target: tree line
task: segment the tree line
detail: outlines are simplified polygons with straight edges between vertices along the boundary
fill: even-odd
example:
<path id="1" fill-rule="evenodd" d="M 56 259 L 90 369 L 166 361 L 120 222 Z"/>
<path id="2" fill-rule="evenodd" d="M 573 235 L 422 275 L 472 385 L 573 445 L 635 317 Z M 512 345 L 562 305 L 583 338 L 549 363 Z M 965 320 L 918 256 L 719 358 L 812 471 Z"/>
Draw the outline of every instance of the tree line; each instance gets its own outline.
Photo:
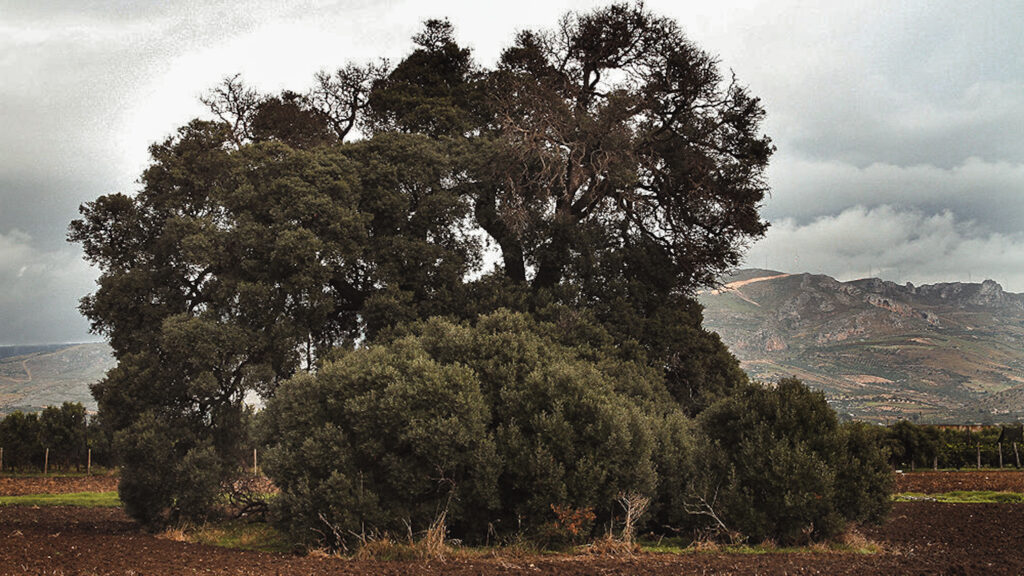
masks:
<path id="1" fill-rule="evenodd" d="M 272 517 L 299 542 L 345 548 L 366 527 L 392 531 L 442 513 L 462 540 L 517 533 L 538 534 L 564 510 L 612 523 L 618 494 L 639 493 L 654 503 L 645 521 L 654 527 L 794 540 L 835 536 L 847 522 L 878 520 L 887 508 L 887 465 L 867 427 L 839 424 L 822 396 L 791 380 L 771 389 L 752 384 L 717 335 L 704 329 L 694 293 L 740 261 L 744 247 L 768 228 L 757 212 L 768 188 L 764 174 L 774 148 L 762 129 L 762 104 L 668 20 L 635 3 L 567 14 L 554 29 L 519 32 L 493 67 L 477 63 L 446 20 L 427 20 L 405 59 L 323 71 L 306 93 L 259 94 L 233 76 L 205 97 L 212 119 L 196 119 L 153 147 L 137 194 L 110 193 L 82 206 L 68 236 L 102 272 L 96 291 L 82 300 L 81 311 L 110 343 L 118 363 L 92 390 L 122 466 L 119 492 L 129 515 L 150 526 L 215 514 L 221 489 L 236 476 L 252 433 L 267 443 L 265 469 L 282 491 L 271 503 Z M 267 404 L 253 424 L 244 399 L 253 393 Z"/>
<path id="2" fill-rule="evenodd" d="M 902 420 L 887 428 L 886 441 L 893 467 L 908 470 L 919 468 L 929 468 L 1020 467 L 1024 457 L 1024 430 L 1020 425 L 1010 426 L 983 426 L 979 427 L 963 426 L 920 425 L 906 420 Z"/>
<path id="3" fill-rule="evenodd" d="M 80 403 L 65 402 L 60 406 L 48 406 L 38 413 L 13 412 L 0 420 L 0 446 L 3 450 L 1 471 L 20 472 L 44 471 L 44 467 L 68 471 L 72 469 L 81 470 L 87 466 L 90 453 L 93 465 L 110 466 L 112 457 L 109 438 L 98 420 L 87 416 L 85 407 Z M 47 448 L 49 452 L 49 459 L 47 463 Z"/>

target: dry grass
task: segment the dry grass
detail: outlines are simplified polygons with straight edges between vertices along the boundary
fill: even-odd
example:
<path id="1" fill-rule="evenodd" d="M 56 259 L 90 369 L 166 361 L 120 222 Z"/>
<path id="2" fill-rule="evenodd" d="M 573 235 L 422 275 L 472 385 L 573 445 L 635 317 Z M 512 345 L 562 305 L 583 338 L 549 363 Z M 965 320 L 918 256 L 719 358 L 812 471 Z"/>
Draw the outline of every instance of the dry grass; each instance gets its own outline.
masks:
<path id="1" fill-rule="evenodd" d="M 187 530 L 184 526 L 178 526 L 174 527 L 169 527 L 156 535 L 156 538 L 177 542 L 192 542 Z"/>
<path id="2" fill-rule="evenodd" d="M 266 523 L 237 521 L 198 525 L 184 523 L 169 527 L 155 536 L 158 538 L 178 542 L 195 543 L 237 549 L 276 552 L 288 552 L 292 547 L 284 536 Z"/>
<path id="3" fill-rule="evenodd" d="M 852 526 L 838 538 L 838 543 L 840 547 L 850 551 L 872 554 L 884 551 L 884 547 L 880 544 L 869 539 L 859 532 L 855 526 Z"/>
<path id="4" fill-rule="evenodd" d="M 706 538 L 708 539 L 699 539 L 694 541 L 692 545 L 693 550 L 697 552 L 712 553 L 716 553 L 723 550 L 723 545 L 714 539 Z"/>
<path id="5" fill-rule="evenodd" d="M 442 562 L 457 555 L 457 549 L 449 542 L 446 520 L 446 511 L 442 511 L 422 534 L 419 538 L 415 538 L 410 527 L 407 541 L 403 542 L 394 539 L 387 534 L 360 535 L 360 545 L 353 556 L 358 560 L 391 561 L 412 560 L 433 560 Z"/>
<path id="6" fill-rule="evenodd" d="M 604 536 L 596 540 L 592 543 L 582 548 L 582 552 L 589 555 L 612 556 L 632 556 L 641 552 L 640 546 L 634 542 L 620 538 L 616 538 L 613 534 L 609 533 Z"/>
<path id="7" fill-rule="evenodd" d="M 313 548 L 305 550 L 306 555 L 310 557 L 319 558 L 332 558 L 339 557 L 340 555 L 325 548 Z"/>

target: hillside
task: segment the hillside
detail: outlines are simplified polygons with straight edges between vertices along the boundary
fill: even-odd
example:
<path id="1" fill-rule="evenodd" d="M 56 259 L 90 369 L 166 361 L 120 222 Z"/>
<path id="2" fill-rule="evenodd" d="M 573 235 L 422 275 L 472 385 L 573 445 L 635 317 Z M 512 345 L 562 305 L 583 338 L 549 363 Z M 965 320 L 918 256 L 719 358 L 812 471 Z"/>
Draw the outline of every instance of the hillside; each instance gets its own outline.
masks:
<path id="1" fill-rule="evenodd" d="M 902 417 L 934 422 L 979 422 L 1015 420 L 1024 416 L 1024 296 L 1005 292 L 997 282 L 902 285 L 876 279 L 841 282 L 824 275 L 792 274 L 763 270 L 744 270 L 727 279 L 722 289 L 702 293 L 699 298 L 705 309 L 705 327 L 717 331 L 753 377 L 769 381 L 793 375 L 824 391 L 837 412 L 860 419 L 886 421 Z"/>
<path id="2" fill-rule="evenodd" d="M 58 405 L 65 401 L 81 402 L 91 411 L 97 408 L 88 387 L 92 383 L 98 381 L 115 364 L 109 348 L 105 343 L 36 346 L 0 347 L 0 414 L 6 414 L 16 410 L 37 411 L 48 405 Z"/>

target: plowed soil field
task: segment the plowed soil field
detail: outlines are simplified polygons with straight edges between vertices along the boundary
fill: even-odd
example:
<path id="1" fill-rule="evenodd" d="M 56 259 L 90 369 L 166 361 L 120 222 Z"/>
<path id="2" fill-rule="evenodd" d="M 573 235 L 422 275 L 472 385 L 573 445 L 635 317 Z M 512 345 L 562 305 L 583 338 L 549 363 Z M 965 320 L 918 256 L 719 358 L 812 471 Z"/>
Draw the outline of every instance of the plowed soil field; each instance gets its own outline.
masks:
<path id="1" fill-rule="evenodd" d="M 81 492 L 107 492 L 117 490 L 118 477 L 109 475 L 99 475 L 95 476 L 59 477 L 0 477 L 0 496 L 7 496 L 31 494 L 61 494 Z"/>
<path id="2" fill-rule="evenodd" d="M 0 507 L 0 574 L 177 576 L 181 574 L 270 575 L 445 575 L 468 576 L 557 574 L 562 575 L 602 574 L 617 575 L 761 574 L 780 575 L 815 574 L 845 575 L 860 574 L 976 574 L 981 575 L 1024 574 L 1024 504 L 946 504 L 930 502 L 896 503 L 892 516 L 884 526 L 861 530 L 867 537 L 884 547 L 884 552 L 868 555 L 825 553 L 734 555 L 705 553 L 681 555 L 645 554 L 630 558 L 579 556 L 500 557 L 440 562 L 393 563 L 296 556 L 240 551 L 161 539 L 140 531 L 121 511 L 115 509 Z"/>
<path id="3" fill-rule="evenodd" d="M 914 492 L 932 494 L 959 491 L 1000 491 L 1024 493 L 1024 471 L 1012 470 L 986 470 L 936 471 L 927 470 L 895 475 L 896 481 L 896 492 Z"/>

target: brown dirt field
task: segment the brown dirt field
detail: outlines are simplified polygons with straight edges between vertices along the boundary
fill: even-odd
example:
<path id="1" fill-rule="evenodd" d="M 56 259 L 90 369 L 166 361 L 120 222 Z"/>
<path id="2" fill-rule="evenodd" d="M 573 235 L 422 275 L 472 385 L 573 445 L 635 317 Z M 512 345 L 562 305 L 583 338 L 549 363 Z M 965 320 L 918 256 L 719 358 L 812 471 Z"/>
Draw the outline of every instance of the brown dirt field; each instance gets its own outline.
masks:
<path id="1" fill-rule="evenodd" d="M 98 475 L 94 476 L 58 477 L 12 477 L 6 476 L 0 477 L 0 496 L 8 496 L 30 494 L 60 494 L 80 492 L 109 492 L 117 489 L 118 477 L 110 475 Z"/>
<path id="2" fill-rule="evenodd" d="M 1024 523 L 1017 521 L 1024 512 L 1023 505 L 1005 504 L 956 505 L 926 502 L 897 504 L 888 524 L 864 532 L 886 550 L 873 555 L 825 553 L 754 555 L 690 554 L 684 556 L 645 554 L 630 558 L 559 556 L 500 558 L 422 562 L 378 562 L 294 556 L 232 550 L 166 540 L 141 532 L 119 509 L 0 507 L 0 574 L 97 575 L 129 575 L 166 576 L 190 573 L 234 575 L 436 575 L 468 576 L 557 574 L 561 575 L 604 574 L 612 575 L 747 574 L 785 575 L 806 574 L 852 575 L 857 574 L 999 575 L 1024 573 Z"/>
<path id="3" fill-rule="evenodd" d="M 882 553 L 867 555 L 828 552 L 791 554 L 751 555 L 701 553 L 682 555 L 644 554 L 631 558 L 576 556 L 499 557 L 426 562 L 378 562 L 316 557 L 302 557 L 225 549 L 158 538 L 141 530 L 119 510 L 99 508 L 0 506 L 0 575 L 31 574 L 94 576 L 106 575 L 167 576 L 191 573 L 233 575 L 340 575 L 487 576 L 556 574 L 570 576 L 589 574 L 625 575 L 630 574 L 670 575 L 691 574 L 746 575 L 862 575 L 918 574 L 925 575 L 997 575 L 1024 574 L 1024 504 L 952 504 L 917 502 L 896 504 L 886 525 L 863 529 L 864 535 L 884 548 Z M 898 476 L 897 485 L 901 491 L 941 492 L 959 489 L 1024 491 L 1024 472 L 927 472 Z M 116 477 L 85 478 L 0 478 L 0 494 L 112 490 L 116 487 Z"/>
<path id="4" fill-rule="evenodd" d="M 1024 470 L 982 470 L 938 471 L 924 470 L 895 475 L 895 492 L 914 492 L 930 494 L 958 491 L 1000 491 L 1024 493 Z"/>

